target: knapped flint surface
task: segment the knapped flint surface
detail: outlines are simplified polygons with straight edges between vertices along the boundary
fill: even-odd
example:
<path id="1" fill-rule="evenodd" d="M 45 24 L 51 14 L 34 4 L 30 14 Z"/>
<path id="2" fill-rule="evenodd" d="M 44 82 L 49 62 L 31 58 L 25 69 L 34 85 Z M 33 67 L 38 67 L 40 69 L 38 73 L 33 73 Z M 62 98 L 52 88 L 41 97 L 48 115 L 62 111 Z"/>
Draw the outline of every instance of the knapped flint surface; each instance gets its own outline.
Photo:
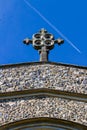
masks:
<path id="1" fill-rule="evenodd" d="M 6 100 L 2 100 L 0 103 L 0 125 L 2 125 L 16 121 L 24 119 L 39 117 L 48 117 L 62 119 L 75 122 L 86 125 L 87 127 L 87 103 L 81 102 L 70 100 L 66 100 L 66 99 L 46 97 L 42 98 L 32 97 L 30 98 L 26 97 L 28 98 L 12 99 Z"/>
<path id="2" fill-rule="evenodd" d="M 47 64 L 40 64 L 34 65 L 35 64 L 31 65 L 21 66 L 14 67 L 14 66 L 7 68 L 0 68 L 0 92 L 7 92 L 16 91 L 32 89 L 41 88 L 46 88 L 59 90 L 71 92 L 87 94 L 87 69 L 81 69 L 81 68 L 57 65 Z"/>

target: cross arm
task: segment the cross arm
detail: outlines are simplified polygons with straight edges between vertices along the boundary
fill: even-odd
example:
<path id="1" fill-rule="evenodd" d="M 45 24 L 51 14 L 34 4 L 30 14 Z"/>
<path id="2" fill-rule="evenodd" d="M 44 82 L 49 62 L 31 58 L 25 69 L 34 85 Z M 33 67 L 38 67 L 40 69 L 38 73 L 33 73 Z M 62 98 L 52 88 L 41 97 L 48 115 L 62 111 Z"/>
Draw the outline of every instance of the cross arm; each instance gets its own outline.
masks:
<path id="1" fill-rule="evenodd" d="M 23 43 L 27 45 L 28 45 L 33 42 L 32 41 L 32 40 L 28 38 L 27 38 L 23 40 Z"/>
<path id="2" fill-rule="evenodd" d="M 60 38 L 57 39 L 53 41 L 56 43 L 58 43 L 58 45 L 60 45 L 64 43 L 64 40 Z"/>

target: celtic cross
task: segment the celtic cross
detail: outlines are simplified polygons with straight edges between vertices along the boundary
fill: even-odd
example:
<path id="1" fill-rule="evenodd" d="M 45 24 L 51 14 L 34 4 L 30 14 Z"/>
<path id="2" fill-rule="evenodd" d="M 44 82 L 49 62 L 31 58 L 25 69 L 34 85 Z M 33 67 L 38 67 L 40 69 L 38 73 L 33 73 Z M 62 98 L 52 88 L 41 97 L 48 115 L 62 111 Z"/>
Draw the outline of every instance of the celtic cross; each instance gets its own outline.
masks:
<path id="1" fill-rule="evenodd" d="M 31 43 L 35 49 L 39 51 L 40 57 L 40 61 L 48 61 L 48 55 L 50 50 L 54 48 L 54 44 L 57 43 L 59 45 L 63 44 L 64 42 L 64 40 L 60 39 L 60 38 L 55 40 L 53 35 L 49 33 L 44 29 L 42 29 L 38 32 L 40 33 L 37 33 L 32 36 L 32 40 L 28 38 L 24 39 L 23 42 L 24 44 L 29 45 Z"/>

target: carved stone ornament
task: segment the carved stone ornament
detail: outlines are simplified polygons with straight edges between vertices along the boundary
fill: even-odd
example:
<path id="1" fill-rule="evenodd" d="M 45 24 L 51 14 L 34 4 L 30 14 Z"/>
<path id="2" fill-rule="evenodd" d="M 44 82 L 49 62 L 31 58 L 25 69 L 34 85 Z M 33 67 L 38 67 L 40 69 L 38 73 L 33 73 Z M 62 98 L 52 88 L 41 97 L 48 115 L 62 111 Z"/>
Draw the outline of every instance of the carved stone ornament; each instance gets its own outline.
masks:
<path id="1" fill-rule="evenodd" d="M 50 50 L 54 48 L 54 44 L 57 43 L 59 45 L 63 44 L 64 42 L 64 40 L 59 38 L 55 40 L 53 35 L 47 32 L 48 31 L 42 28 L 38 33 L 34 34 L 33 33 L 32 40 L 28 38 L 24 39 L 23 42 L 24 44 L 29 45 L 31 42 L 33 46 L 37 51 L 38 49 L 40 56 L 40 61 L 48 61 L 48 55 Z"/>

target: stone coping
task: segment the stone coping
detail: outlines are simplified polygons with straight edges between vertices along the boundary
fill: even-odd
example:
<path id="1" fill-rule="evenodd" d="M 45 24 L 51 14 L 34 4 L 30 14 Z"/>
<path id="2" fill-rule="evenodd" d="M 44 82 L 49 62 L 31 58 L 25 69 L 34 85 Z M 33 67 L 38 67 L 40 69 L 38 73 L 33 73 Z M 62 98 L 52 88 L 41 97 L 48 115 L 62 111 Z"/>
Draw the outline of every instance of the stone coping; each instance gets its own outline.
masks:
<path id="1" fill-rule="evenodd" d="M 43 65 L 41 64 L 45 65 L 44 64 L 57 65 L 69 67 L 72 67 L 80 69 L 87 69 L 87 66 L 82 66 L 70 64 L 59 63 L 55 62 L 25 62 L 27 63 L 22 63 L 12 64 L 0 65 L 0 68 L 6 68 L 13 67 L 17 67 L 27 65 Z"/>
<path id="2" fill-rule="evenodd" d="M 35 89 L 20 91 L 8 92 L 4 93 L 0 93 L 0 100 L 9 99 L 19 98 L 17 99 L 24 97 L 31 97 L 34 96 L 32 97 L 36 96 L 39 97 L 37 96 L 42 97 L 55 97 L 68 99 L 80 101 L 85 102 L 87 103 L 87 94 L 83 94 L 68 92 L 62 91 L 51 89 L 41 88 L 43 89 Z"/>
<path id="3" fill-rule="evenodd" d="M 4 125 L 0 127 L 0 130 L 8 130 L 6 129 L 13 130 L 17 130 L 21 128 L 30 128 L 34 127 L 32 128 L 43 126 L 53 127 L 57 129 L 58 128 L 62 128 L 72 130 L 87 130 L 87 127 L 78 123 L 74 123 L 70 121 L 68 121 L 61 119 L 63 120 L 54 118 L 43 117 L 39 117 L 41 118 L 35 118 L 22 120 L 14 122 Z"/>

